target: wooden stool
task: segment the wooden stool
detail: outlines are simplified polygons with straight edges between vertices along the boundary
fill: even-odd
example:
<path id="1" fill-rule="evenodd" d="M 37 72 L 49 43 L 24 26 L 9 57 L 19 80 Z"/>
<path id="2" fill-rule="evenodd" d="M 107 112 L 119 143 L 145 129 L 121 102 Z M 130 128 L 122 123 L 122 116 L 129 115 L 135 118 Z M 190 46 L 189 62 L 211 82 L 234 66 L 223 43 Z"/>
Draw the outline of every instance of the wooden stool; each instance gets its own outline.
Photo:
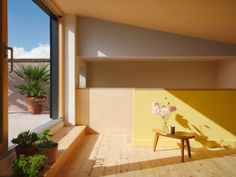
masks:
<path id="1" fill-rule="evenodd" d="M 176 134 L 171 134 L 160 130 L 154 129 L 153 130 L 153 131 L 155 134 L 154 142 L 153 147 L 154 152 L 156 149 L 159 137 L 159 136 L 163 136 L 171 138 L 180 139 L 181 141 L 181 161 L 184 162 L 184 142 L 186 142 L 186 145 L 188 153 L 188 157 L 191 158 L 191 150 L 190 146 L 189 139 L 191 139 L 195 137 L 194 133 L 190 133 L 178 131 L 174 133 Z"/>

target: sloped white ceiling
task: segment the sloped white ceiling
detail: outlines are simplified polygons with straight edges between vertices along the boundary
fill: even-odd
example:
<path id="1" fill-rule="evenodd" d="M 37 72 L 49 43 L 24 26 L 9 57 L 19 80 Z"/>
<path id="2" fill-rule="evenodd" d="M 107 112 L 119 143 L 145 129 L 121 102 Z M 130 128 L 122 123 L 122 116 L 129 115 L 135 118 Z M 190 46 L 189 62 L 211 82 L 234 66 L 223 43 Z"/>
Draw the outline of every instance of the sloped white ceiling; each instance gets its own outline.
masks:
<path id="1" fill-rule="evenodd" d="M 174 33 L 195 37 L 223 42 L 236 44 L 236 0 L 54 0 L 55 3 L 61 8 L 64 13 L 70 13 L 79 15 L 99 18 L 116 22 L 144 27 Z"/>

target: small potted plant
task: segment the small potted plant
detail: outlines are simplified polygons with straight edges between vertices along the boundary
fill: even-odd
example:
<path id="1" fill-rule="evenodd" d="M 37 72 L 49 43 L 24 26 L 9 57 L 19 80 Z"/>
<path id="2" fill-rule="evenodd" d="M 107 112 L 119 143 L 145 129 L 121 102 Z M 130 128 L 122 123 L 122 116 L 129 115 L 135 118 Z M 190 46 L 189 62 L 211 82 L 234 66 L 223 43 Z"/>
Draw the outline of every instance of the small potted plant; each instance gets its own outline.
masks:
<path id="1" fill-rule="evenodd" d="M 26 96 L 26 100 L 28 108 L 28 111 L 33 114 L 41 114 L 43 111 L 50 82 L 50 73 L 48 69 L 48 65 L 20 65 L 18 69 L 16 71 L 15 69 L 15 74 L 21 79 L 21 83 L 16 85 L 15 84 L 15 88 L 19 91 L 20 94 Z"/>
<path id="2" fill-rule="evenodd" d="M 43 155 L 38 154 L 33 156 L 28 156 L 20 155 L 20 157 L 14 161 L 13 162 L 13 168 L 14 174 L 15 176 L 24 177 L 36 177 L 43 176 L 43 173 L 47 166 L 48 162 L 48 161 L 47 157 Z"/>
<path id="3" fill-rule="evenodd" d="M 50 130 L 46 130 L 43 132 L 38 134 L 38 141 L 37 139 L 36 143 L 38 147 L 39 153 L 44 155 L 47 156 L 50 164 L 54 163 L 56 160 L 58 148 L 58 143 L 55 142 L 50 139 L 50 135 L 49 134 Z"/>
<path id="4" fill-rule="evenodd" d="M 12 139 L 12 143 L 17 145 L 15 149 L 17 158 L 22 154 L 27 156 L 35 154 L 39 151 L 38 150 L 35 144 L 38 138 L 37 134 L 28 130 L 28 131 L 21 132 L 17 137 Z"/>

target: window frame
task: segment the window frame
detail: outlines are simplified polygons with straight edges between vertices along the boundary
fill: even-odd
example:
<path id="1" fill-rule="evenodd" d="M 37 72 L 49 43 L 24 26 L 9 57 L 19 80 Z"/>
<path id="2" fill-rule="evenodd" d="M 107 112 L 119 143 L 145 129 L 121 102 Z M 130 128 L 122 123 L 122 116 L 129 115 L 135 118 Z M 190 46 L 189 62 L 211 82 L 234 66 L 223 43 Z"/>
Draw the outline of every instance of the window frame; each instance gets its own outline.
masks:
<path id="1" fill-rule="evenodd" d="M 44 3 L 40 0 L 33 0 L 33 2 L 41 8 L 50 18 L 50 118 L 53 119 L 58 119 L 59 116 L 58 112 L 58 89 L 58 66 L 59 62 L 58 49 L 58 18 Z"/>
<path id="2" fill-rule="evenodd" d="M 8 60 L 7 53 L 6 49 L 8 41 L 7 22 L 7 0 L 0 0 L 0 151 L 6 151 L 8 148 Z"/>

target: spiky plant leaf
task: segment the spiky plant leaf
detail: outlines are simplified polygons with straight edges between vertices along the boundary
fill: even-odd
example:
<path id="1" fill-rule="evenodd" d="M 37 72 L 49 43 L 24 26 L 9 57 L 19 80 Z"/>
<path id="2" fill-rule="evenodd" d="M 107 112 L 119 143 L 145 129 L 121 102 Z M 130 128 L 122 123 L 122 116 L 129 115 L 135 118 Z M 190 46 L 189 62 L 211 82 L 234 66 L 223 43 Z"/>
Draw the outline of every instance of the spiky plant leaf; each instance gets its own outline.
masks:
<path id="1" fill-rule="evenodd" d="M 15 87 L 19 92 L 19 93 L 28 97 L 45 97 L 47 93 L 49 87 L 50 81 L 50 73 L 48 69 L 48 65 L 20 65 L 20 66 L 16 71 L 15 69 L 15 74 L 21 79 L 21 83 L 17 85 L 15 85 Z"/>

